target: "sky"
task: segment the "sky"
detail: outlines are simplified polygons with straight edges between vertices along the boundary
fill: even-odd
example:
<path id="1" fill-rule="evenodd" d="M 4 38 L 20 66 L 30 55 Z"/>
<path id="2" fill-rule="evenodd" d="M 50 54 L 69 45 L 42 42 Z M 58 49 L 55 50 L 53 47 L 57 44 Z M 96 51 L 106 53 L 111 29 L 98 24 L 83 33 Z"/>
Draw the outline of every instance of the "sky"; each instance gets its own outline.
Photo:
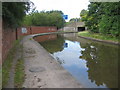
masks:
<path id="1" fill-rule="evenodd" d="M 88 8 L 89 0 L 31 0 L 35 5 L 36 6 L 36 10 L 40 11 L 44 10 L 45 11 L 56 10 L 60 10 L 65 14 L 63 15 L 68 15 L 68 20 L 66 21 L 68 21 L 72 18 L 79 18 L 80 16 L 80 14 L 81 10 L 86 9 Z"/>

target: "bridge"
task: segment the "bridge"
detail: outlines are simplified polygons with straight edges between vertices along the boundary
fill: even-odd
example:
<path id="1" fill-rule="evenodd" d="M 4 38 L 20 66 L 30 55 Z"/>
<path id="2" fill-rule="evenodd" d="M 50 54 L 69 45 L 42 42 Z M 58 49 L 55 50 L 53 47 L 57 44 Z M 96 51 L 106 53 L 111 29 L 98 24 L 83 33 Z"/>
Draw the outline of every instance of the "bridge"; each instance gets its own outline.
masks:
<path id="1" fill-rule="evenodd" d="M 82 31 L 86 30 L 85 23 L 83 22 L 73 22 L 67 25 L 63 28 L 63 31 Z"/>

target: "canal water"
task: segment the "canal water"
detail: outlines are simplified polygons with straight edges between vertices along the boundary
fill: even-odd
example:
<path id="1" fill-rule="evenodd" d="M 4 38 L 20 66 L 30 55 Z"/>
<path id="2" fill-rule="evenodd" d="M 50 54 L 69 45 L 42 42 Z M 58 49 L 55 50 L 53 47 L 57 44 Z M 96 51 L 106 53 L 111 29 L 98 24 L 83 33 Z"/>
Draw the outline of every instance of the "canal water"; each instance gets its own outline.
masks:
<path id="1" fill-rule="evenodd" d="M 88 88 L 118 88 L 118 46 L 116 45 L 112 45 L 104 43 L 98 42 L 93 41 L 81 38 L 76 35 L 78 34 L 73 33 L 72 34 L 68 34 L 56 35 L 56 34 L 40 36 L 33 38 L 37 41 L 56 59 L 73 77 L 81 83 L 83 87 Z"/>

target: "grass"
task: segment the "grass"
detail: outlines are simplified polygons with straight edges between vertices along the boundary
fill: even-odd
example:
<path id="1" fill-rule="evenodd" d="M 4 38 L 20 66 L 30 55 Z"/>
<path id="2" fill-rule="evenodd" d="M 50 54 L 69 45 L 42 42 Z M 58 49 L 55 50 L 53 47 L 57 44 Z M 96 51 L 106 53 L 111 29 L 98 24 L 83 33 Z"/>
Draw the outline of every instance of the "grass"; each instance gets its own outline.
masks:
<path id="1" fill-rule="evenodd" d="M 2 89 L 2 69 L 0 65 L 0 90 Z"/>
<path id="2" fill-rule="evenodd" d="M 5 86 L 8 82 L 9 78 L 9 74 L 12 66 L 14 56 L 17 50 L 17 48 L 21 47 L 20 46 L 20 43 L 19 43 L 21 39 L 17 40 L 13 43 L 13 48 L 11 48 L 7 56 L 7 57 L 2 65 L 2 87 L 6 87 Z"/>
<path id="3" fill-rule="evenodd" d="M 17 88 L 21 88 L 23 84 L 25 75 L 24 68 L 24 62 L 23 58 L 22 58 L 18 60 L 16 66 L 15 71 L 14 82 L 14 86 Z"/>
<path id="4" fill-rule="evenodd" d="M 32 38 L 29 38 L 29 40 L 32 40 Z"/>
<path id="5" fill-rule="evenodd" d="M 109 41 L 116 42 L 118 42 L 118 38 L 108 35 L 105 35 L 96 33 L 92 33 L 88 31 L 82 31 L 84 32 L 79 32 L 78 35 L 81 36 L 88 37 L 96 39 Z"/>
<path id="6" fill-rule="evenodd" d="M 7 56 L 7 57 L 4 62 L 2 66 L 2 87 L 4 87 L 7 83 L 9 79 L 9 76 L 10 70 L 12 66 L 13 59 L 16 52 L 17 47 L 19 44 L 19 40 L 16 40 L 13 45 L 13 48 L 11 48 Z"/>

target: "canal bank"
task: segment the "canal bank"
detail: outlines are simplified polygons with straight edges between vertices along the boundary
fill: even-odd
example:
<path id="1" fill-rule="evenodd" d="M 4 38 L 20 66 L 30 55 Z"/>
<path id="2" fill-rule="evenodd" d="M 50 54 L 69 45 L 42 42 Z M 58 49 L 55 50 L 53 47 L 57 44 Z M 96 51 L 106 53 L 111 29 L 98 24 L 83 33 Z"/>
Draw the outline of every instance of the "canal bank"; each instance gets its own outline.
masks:
<path id="1" fill-rule="evenodd" d="M 105 43 L 116 45 L 120 45 L 119 40 L 119 38 L 118 40 L 119 36 L 118 38 L 109 36 L 110 35 L 106 36 L 108 35 L 97 34 L 93 33 L 89 33 L 88 31 L 81 31 L 83 32 L 78 32 L 78 36 L 81 38 L 82 38 L 95 41 Z"/>
<path id="2" fill-rule="evenodd" d="M 25 63 L 25 81 L 23 85 L 23 87 L 28 88 L 82 88 L 81 84 L 79 83 L 78 82 L 74 77 L 73 79 L 73 76 L 67 71 L 55 60 L 54 59 L 39 43 L 32 39 L 33 36 L 27 36 L 23 38 L 23 40 L 24 54 L 23 52 Z"/>
<path id="3" fill-rule="evenodd" d="M 120 43 L 116 42 L 109 41 L 97 39 L 88 37 L 80 36 L 78 36 L 78 37 L 86 39 L 95 41 L 100 42 L 111 44 L 116 45 L 120 45 Z"/>

